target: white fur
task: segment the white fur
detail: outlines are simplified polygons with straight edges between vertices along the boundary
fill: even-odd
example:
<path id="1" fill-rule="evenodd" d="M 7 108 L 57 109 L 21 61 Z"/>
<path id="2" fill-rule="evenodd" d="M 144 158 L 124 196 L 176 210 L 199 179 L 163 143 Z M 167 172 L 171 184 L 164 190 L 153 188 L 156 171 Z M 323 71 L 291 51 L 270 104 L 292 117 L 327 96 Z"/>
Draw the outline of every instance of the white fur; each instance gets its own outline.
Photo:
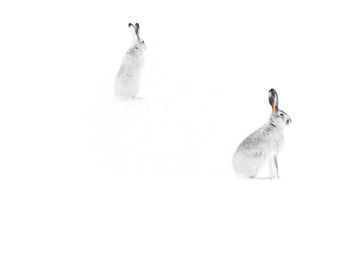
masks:
<path id="1" fill-rule="evenodd" d="M 236 152 L 234 156 L 233 163 L 234 168 L 237 174 L 242 175 L 245 177 L 250 177 L 255 178 L 260 170 L 266 162 L 270 162 L 272 166 L 273 159 L 279 152 L 282 148 L 284 143 L 284 139 L 283 134 L 281 130 L 266 124 L 249 136 L 241 143 Z M 277 177 L 276 172 L 271 171 L 271 177 Z"/>
<path id="2" fill-rule="evenodd" d="M 144 58 L 143 54 L 144 46 L 142 40 L 136 40 L 132 46 L 127 52 L 124 57 L 120 68 L 117 74 L 114 87 L 116 96 L 127 99 L 134 98 L 137 94 L 139 90 L 140 79 L 141 71 L 143 66 Z"/>
<path id="3" fill-rule="evenodd" d="M 277 163 L 277 156 L 284 144 L 284 137 L 283 132 L 285 127 L 291 120 L 289 116 L 283 111 L 278 110 L 272 113 L 268 122 L 266 123 L 259 129 L 245 139 L 238 147 L 233 158 L 233 168 L 238 175 L 245 178 L 258 178 L 258 173 L 266 163 L 269 165 L 270 171 L 270 178 L 279 178 Z M 280 114 L 283 114 L 282 118 Z"/>

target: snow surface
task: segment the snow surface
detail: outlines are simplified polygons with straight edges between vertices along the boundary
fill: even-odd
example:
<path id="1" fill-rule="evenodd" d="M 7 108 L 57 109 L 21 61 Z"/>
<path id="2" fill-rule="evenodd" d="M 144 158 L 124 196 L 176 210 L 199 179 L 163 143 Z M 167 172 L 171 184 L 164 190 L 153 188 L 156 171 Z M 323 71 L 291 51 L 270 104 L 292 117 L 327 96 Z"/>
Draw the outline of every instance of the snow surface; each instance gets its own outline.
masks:
<path id="1" fill-rule="evenodd" d="M 0 67 L 1 71 L 0 86 L 0 262 L 153 262 L 269 262 L 349 262 L 348 244 L 350 235 L 348 150 L 349 146 L 348 98 L 350 61 L 349 6 L 348 1 L 216 1 L 212 3 L 200 1 L 89 1 L 5 1 L 0 4 Z M 239 143 L 268 119 L 270 112 L 267 95 L 271 87 L 278 91 L 280 108 L 288 113 L 293 121 L 285 130 L 285 145 L 279 156 L 280 180 L 238 180 L 232 171 L 232 156 Z M 113 82 L 123 57 L 133 39 L 128 22 L 140 23 L 142 36 L 147 46 L 139 98 L 133 101 L 121 101 L 114 98 Z"/>

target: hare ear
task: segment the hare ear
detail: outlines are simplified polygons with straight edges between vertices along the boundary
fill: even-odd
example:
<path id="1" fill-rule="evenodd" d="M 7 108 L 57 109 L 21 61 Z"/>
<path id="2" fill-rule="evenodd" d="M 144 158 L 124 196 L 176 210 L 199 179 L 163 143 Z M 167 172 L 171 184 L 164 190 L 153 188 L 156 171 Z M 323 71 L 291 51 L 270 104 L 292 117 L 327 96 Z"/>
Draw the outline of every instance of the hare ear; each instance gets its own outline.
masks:
<path id="1" fill-rule="evenodd" d="M 129 22 L 128 27 L 132 27 L 131 26 L 135 28 L 135 27 L 131 22 L 130 24 Z"/>
<path id="2" fill-rule="evenodd" d="M 139 35 L 139 27 L 140 29 L 139 23 L 136 23 L 135 26 L 135 31 L 136 35 Z"/>
<path id="3" fill-rule="evenodd" d="M 272 111 L 275 112 L 278 110 L 278 97 L 277 92 L 273 89 L 272 88 L 269 92 L 269 102 L 272 108 Z"/>

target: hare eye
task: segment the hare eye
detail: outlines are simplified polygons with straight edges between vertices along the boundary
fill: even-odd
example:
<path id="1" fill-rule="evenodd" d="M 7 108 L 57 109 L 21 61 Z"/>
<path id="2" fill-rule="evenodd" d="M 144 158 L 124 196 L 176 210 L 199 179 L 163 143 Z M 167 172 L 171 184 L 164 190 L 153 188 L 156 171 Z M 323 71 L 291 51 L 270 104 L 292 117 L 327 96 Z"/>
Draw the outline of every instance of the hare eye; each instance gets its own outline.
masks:
<path id="1" fill-rule="evenodd" d="M 280 117 L 284 117 L 284 114 L 282 113 L 280 113 Z"/>

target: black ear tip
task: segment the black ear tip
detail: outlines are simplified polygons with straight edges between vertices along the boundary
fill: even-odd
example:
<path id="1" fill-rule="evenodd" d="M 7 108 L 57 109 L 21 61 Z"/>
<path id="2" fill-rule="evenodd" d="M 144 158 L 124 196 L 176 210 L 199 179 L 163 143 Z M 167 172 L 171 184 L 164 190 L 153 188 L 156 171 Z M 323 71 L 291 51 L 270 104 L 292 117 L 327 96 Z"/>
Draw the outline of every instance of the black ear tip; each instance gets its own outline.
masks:
<path id="1" fill-rule="evenodd" d="M 129 27 L 133 26 L 133 24 L 131 23 L 129 23 L 128 26 Z"/>
<path id="2" fill-rule="evenodd" d="M 139 27 L 139 23 L 137 23 L 134 25 Z"/>
<path id="3" fill-rule="evenodd" d="M 275 89 L 270 89 L 269 92 L 269 96 L 273 96 L 273 97 L 277 96 L 277 93 Z"/>

